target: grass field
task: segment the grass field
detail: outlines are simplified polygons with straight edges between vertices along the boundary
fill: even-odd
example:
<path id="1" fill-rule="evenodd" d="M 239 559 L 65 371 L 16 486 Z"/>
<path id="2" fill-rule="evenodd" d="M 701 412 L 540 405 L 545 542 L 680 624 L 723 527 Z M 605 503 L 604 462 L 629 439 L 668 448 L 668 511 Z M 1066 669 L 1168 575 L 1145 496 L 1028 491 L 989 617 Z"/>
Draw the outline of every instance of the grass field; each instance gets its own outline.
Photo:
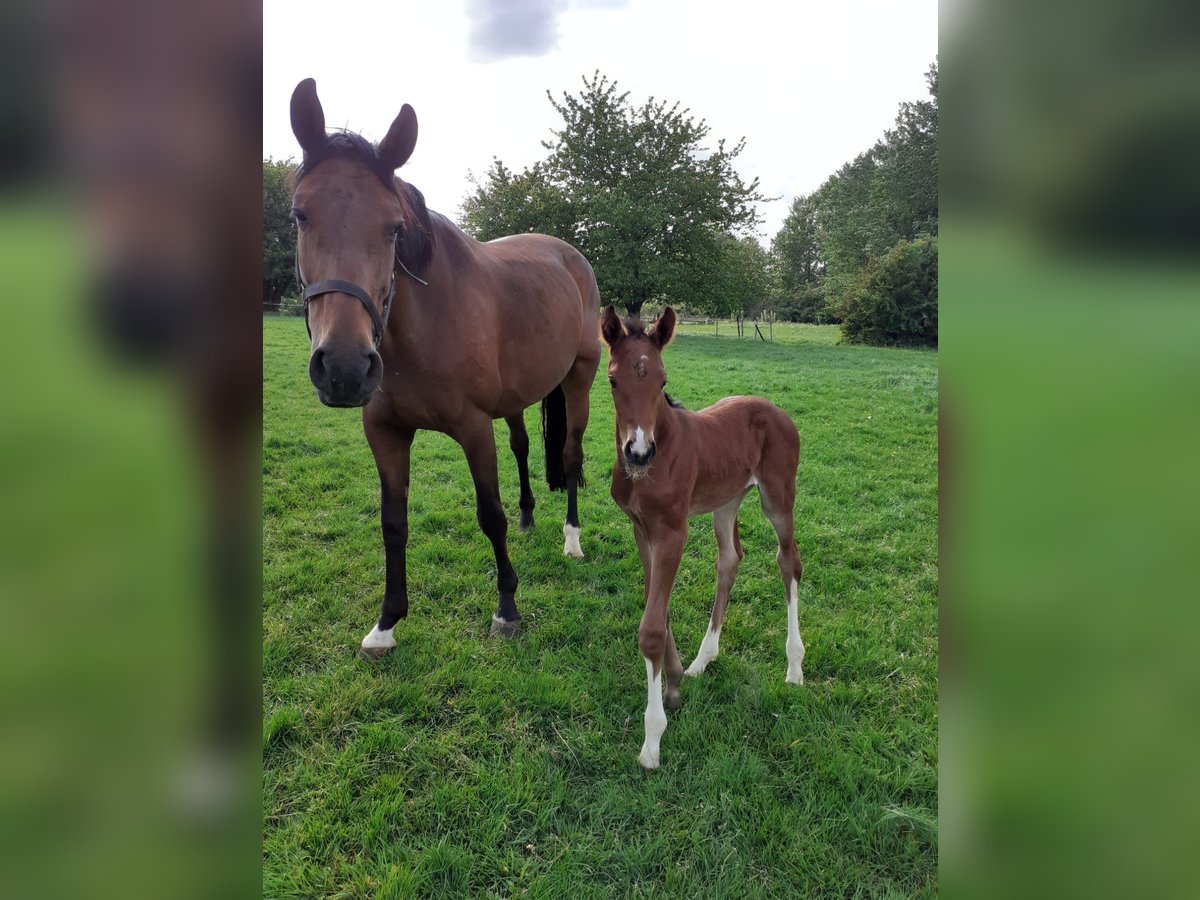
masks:
<path id="1" fill-rule="evenodd" d="M 641 611 L 641 572 L 630 526 L 607 493 L 613 455 L 611 402 L 603 375 L 596 381 L 586 448 L 589 486 L 581 495 L 584 562 L 561 555 L 564 497 L 545 490 L 539 453 L 531 453 L 538 525 L 525 535 L 509 527 L 525 631 L 514 641 L 487 637 L 496 596 L 491 548 L 476 528 L 471 480 L 458 447 L 441 435 L 421 433 L 414 444 L 409 551 L 410 615 L 397 629 L 398 650 L 380 662 L 358 662 L 353 652 L 378 615 L 384 583 L 377 479 L 356 412 L 321 407 L 306 377 L 307 343 L 302 320 L 268 318 L 264 323 L 264 895 L 270 897 L 478 896 L 849 897 L 933 896 L 937 881 L 937 355 L 931 352 L 838 346 L 833 327 L 776 326 L 773 344 L 689 325 L 665 355 L 673 396 L 695 410 L 731 393 L 766 395 L 794 416 L 802 439 L 795 535 L 806 567 L 800 594 L 806 685 L 785 685 L 785 607 L 770 528 L 752 495 L 742 508 L 741 533 L 746 551 L 722 635 L 720 656 L 700 678 L 683 680 L 681 712 L 670 713 L 659 771 L 645 774 L 638 765 L 646 673 L 635 642 Z M 698 648 L 713 600 L 715 547 L 708 516 L 694 520 L 671 604 L 673 629 L 686 666 Z M 503 500 L 515 524 L 518 478 L 502 421 L 497 426 Z M 537 408 L 526 412 L 531 438 L 537 434 Z"/>

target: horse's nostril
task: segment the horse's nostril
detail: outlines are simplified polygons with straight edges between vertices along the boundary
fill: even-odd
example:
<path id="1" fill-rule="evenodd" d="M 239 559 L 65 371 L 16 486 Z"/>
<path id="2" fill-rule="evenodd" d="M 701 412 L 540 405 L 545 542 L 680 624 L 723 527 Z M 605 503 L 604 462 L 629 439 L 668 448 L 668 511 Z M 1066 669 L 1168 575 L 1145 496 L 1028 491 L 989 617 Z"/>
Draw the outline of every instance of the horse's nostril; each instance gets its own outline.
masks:
<path id="1" fill-rule="evenodd" d="M 316 387 L 324 389 L 328 387 L 328 374 L 325 362 L 325 351 L 318 347 L 312 354 L 310 361 L 310 378 Z"/>

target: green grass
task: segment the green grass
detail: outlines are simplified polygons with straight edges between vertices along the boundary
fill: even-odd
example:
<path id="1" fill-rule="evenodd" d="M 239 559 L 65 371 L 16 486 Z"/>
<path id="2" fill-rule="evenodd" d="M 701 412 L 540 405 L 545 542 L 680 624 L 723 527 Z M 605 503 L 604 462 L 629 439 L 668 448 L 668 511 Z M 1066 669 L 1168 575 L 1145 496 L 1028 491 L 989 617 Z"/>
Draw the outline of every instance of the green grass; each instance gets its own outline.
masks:
<path id="1" fill-rule="evenodd" d="M 378 615 L 384 581 L 377 480 L 357 413 L 322 408 L 306 378 L 307 344 L 302 320 L 269 318 L 264 322 L 264 895 L 271 897 L 467 896 L 872 897 L 933 895 L 937 874 L 937 355 L 931 352 L 838 346 L 835 328 L 776 325 L 773 345 L 689 325 L 665 356 L 674 396 L 695 410 L 731 393 L 766 395 L 793 415 L 803 438 L 795 533 L 806 568 L 800 595 L 806 686 L 785 685 L 785 607 L 771 530 L 752 495 L 741 510 L 743 560 L 716 660 L 702 677 L 682 683 L 683 710 L 670 714 L 658 772 L 639 769 L 646 676 L 635 637 L 642 610 L 641 572 L 630 526 L 607 494 L 612 458 L 612 407 L 604 377 L 597 378 L 586 445 L 589 486 L 581 495 L 584 562 L 561 556 L 564 497 L 545 490 L 539 449 L 531 455 L 538 525 L 525 535 L 510 527 L 510 553 L 519 574 L 524 633 L 514 641 L 487 637 L 495 601 L 494 564 L 488 543 L 476 528 L 471 481 L 459 448 L 443 435 L 420 433 L 414 446 L 409 549 L 410 616 L 397 627 L 398 650 L 382 661 L 358 662 L 353 652 Z M 698 649 L 713 598 L 715 546 L 708 517 L 695 518 L 671 603 L 673 629 L 686 665 Z M 497 427 L 503 500 L 515 524 L 518 479 L 502 421 Z M 537 434 L 537 408 L 525 415 L 531 436 Z"/>

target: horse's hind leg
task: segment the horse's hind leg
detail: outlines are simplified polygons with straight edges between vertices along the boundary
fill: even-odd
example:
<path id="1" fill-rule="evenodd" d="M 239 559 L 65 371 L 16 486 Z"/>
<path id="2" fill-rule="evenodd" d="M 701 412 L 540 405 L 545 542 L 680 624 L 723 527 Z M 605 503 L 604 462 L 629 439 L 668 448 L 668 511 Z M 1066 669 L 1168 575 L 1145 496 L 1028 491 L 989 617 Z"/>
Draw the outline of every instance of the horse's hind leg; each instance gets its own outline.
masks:
<path id="1" fill-rule="evenodd" d="M 500 498 L 495 440 L 491 419 L 484 417 L 473 423 L 454 436 L 463 447 L 476 490 L 478 524 L 493 546 L 497 569 L 498 608 L 493 616 L 492 635 L 515 636 L 521 618 L 514 601 L 518 580 L 507 553 L 507 521 Z"/>
<path id="2" fill-rule="evenodd" d="M 519 506 L 520 512 L 519 527 L 524 532 L 534 525 L 533 514 L 536 502 L 531 490 L 528 467 L 529 439 L 522 413 L 505 419 L 509 429 L 510 438 L 509 443 L 517 464 L 520 487 L 520 495 Z"/>
<path id="3" fill-rule="evenodd" d="M 794 539 L 793 511 L 795 498 L 794 470 L 784 476 L 760 481 L 760 493 L 763 510 L 776 532 L 778 541 L 777 560 L 784 584 L 787 613 L 787 633 L 786 650 L 788 662 L 786 681 L 791 684 L 803 684 L 802 662 L 805 652 L 798 625 L 798 588 L 802 576 L 803 568 Z"/>
<path id="4" fill-rule="evenodd" d="M 731 591 L 743 552 L 737 529 L 737 513 L 746 494 L 742 493 L 734 501 L 714 511 L 713 524 L 718 546 L 716 566 L 717 571 L 716 594 L 709 625 L 696 658 L 686 671 L 688 676 L 699 676 L 718 655 L 720 634 Z"/>
<path id="5" fill-rule="evenodd" d="M 578 357 L 561 385 L 565 396 L 567 429 L 564 451 L 564 469 L 567 485 L 567 515 L 563 530 L 564 536 L 564 554 L 581 560 L 584 556 L 580 543 L 580 525 L 577 502 L 578 487 L 583 483 L 583 438 L 589 418 L 589 394 L 598 364 L 599 352 L 597 347 L 595 358 Z"/>

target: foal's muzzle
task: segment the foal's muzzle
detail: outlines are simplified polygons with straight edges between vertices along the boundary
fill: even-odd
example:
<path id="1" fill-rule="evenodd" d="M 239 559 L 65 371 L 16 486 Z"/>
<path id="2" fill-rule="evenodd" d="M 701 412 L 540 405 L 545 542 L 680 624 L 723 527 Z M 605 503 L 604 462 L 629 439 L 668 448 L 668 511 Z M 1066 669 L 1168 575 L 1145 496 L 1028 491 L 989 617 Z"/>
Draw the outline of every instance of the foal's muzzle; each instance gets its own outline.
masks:
<path id="1" fill-rule="evenodd" d="M 644 468 L 649 465 L 656 453 L 656 444 L 654 440 L 649 441 L 648 448 L 645 452 L 639 453 L 633 449 L 634 444 L 632 440 L 627 440 L 623 448 L 623 453 L 626 463 L 630 466 L 636 468 Z"/>
<path id="2" fill-rule="evenodd" d="M 356 407 L 365 405 L 381 382 L 383 369 L 380 355 L 374 348 L 367 346 L 358 346 L 350 348 L 330 348 L 323 345 L 313 351 L 309 368 L 310 379 L 316 388 L 321 402 L 330 407 Z"/>

